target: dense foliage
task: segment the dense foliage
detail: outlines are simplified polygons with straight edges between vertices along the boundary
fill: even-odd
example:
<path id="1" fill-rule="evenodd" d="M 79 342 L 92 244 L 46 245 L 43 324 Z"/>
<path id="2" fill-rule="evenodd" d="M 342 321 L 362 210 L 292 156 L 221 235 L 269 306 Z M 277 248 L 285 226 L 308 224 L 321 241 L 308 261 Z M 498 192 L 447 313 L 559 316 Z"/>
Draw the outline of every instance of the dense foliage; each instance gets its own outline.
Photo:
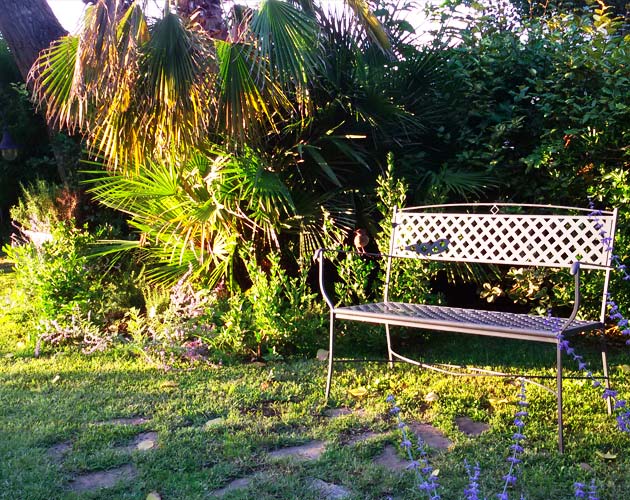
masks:
<path id="1" fill-rule="evenodd" d="M 151 287 L 162 290 L 168 304 L 170 287 L 190 286 L 212 298 L 204 307 L 203 322 L 187 316 L 174 339 L 202 339 L 217 348 L 260 357 L 313 349 L 315 344 L 287 326 L 285 318 L 299 320 L 297 310 L 320 312 L 306 285 L 311 254 L 319 245 L 350 247 L 353 228 L 364 227 L 372 238 L 368 250 L 386 251 L 387 234 L 379 225 L 395 205 L 466 201 L 502 201 L 558 204 L 622 208 L 615 251 L 624 262 L 630 240 L 627 221 L 630 103 L 627 38 L 623 21 L 600 2 L 574 8 L 559 5 L 532 16 L 508 2 L 470 5 L 474 13 L 461 20 L 457 1 L 432 10 L 441 27 L 430 40 L 418 37 L 404 17 L 409 4 L 382 2 L 358 18 L 267 0 L 258 11 L 234 10 L 227 40 L 214 40 L 196 24 L 169 12 L 153 24 L 136 6 L 111 12 L 103 1 L 89 9 L 82 35 L 65 37 L 42 54 L 31 83 L 50 121 L 83 134 L 93 158 L 87 189 L 100 204 L 125 215 L 127 227 L 101 216 L 80 217 L 76 211 L 40 226 L 47 191 L 50 204 L 69 210 L 86 204 L 68 177 L 64 189 L 34 183 L 11 214 L 23 233 L 61 231 L 58 242 L 7 248 L 25 288 L 39 261 L 48 263 L 37 272 L 31 300 L 43 303 L 42 317 L 49 321 L 73 322 L 76 302 L 91 321 L 129 337 L 166 338 L 153 327 L 129 327 L 143 318 L 150 323 Z M 483 277 L 460 269 L 448 279 L 476 291 L 474 300 L 499 301 L 535 309 L 567 305 L 571 289 L 562 273 L 536 273 L 514 268 Z M 359 300 L 380 294 L 382 280 L 379 262 L 338 257 L 335 291 L 340 300 Z M 401 268 L 397 295 L 408 300 L 443 301 L 440 267 L 416 265 L 414 269 Z M 125 312 L 106 313 L 96 289 L 104 282 L 73 271 L 76 264 L 100 274 L 138 267 L 137 277 L 102 279 L 123 285 L 117 309 L 135 305 L 133 321 L 121 320 Z M 54 294 L 56 267 L 75 295 Z M 627 281 L 614 280 L 614 294 L 622 304 L 630 295 Z M 110 244 L 84 263 L 95 246 L 85 244 L 109 234 Z M 3 82 L 1 99 L 18 90 L 23 106 L 26 90 Z M 69 218 L 88 225 L 89 234 L 60 222 Z M 161 321 L 167 325 L 181 308 L 171 303 Z M 218 326 L 211 336 L 199 332 L 202 322 Z M 119 249 L 131 252 L 119 261 L 113 258 Z M 322 324 L 313 322 L 313 334 L 318 336 Z M 135 295 L 123 290 L 134 281 Z"/>

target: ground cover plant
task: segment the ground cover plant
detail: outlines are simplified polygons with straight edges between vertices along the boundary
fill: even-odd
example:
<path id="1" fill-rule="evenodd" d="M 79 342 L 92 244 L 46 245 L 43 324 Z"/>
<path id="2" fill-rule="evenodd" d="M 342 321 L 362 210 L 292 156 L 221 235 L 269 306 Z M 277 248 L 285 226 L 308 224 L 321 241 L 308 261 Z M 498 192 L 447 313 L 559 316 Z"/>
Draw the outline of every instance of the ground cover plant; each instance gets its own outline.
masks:
<path id="1" fill-rule="evenodd" d="M 406 422 L 429 422 L 453 442 L 448 451 L 428 448 L 426 458 L 439 479 L 441 499 L 460 498 L 468 483 L 464 465 L 479 466 L 479 499 L 501 492 L 514 431 L 513 418 L 519 407 L 520 383 L 515 379 L 452 378 L 400 365 L 391 370 L 383 364 L 352 365 L 340 370 L 332 390 L 332 407 L 348 409 L 334 418 L 323 405 L 325 364 L 315 359 L 224 365 L 203 358 L 165 368 L 150 364 L 127 344 L 87 356 L 72 349 L 45 352 L 37 358 L 24 339 L 28 335 L 19 315 L 3 313 L 0 322 L 0 390 L 2 430 L 0 434 L 2 497 L 14 498 L 145 498 L 154 491 L 164 498 L 208 498 L 237 478 L 253 478 L 243 488 L 226 493 L 224 498 L 323 498 L 315 479 L 343 487 L 349 498 L 422 498 L 413 471 L 406 469 L 405 451 L 386 396 L 393 394 Z M 595 484 L 600 499 L 622 499 L 629 489 L 628 435 L 617 431 L 614 418 L 607 416 L 600 393 L 586 380 L 568 380 L 565 386 L 566 454 L 557 454 L 554 396 L 535 386 L 527 386 L 528 416 L 518 481 L 507 489 L 510 498 L 547 499 L 575 499 L 574 483 Z M 528 373 L 553 374 L 554 353 L 516 342 L 503 343 L 458 337 L 454 334 L 422 335 L 415 340 L 432 360 L 485 366 L 495 369 L 527 369 Z M 73 490 L 89 472 L 117 470 L 125 466 L 129 475 L 110 488 Z M 630 390 L 626 375 L 630 357 L 624 349 L 611 350 L 612 382 L 622 395 Z M 275 459 L 272 453 L 314 441 L 325 443 L 325 451 L 311 460 Z M 490 429 L 474 438 L 457 428 L 457 417 L 488 423 Z M 574 346 L 596 367 L 598 350 L 584 338 Z M 378 460 L 393 445 L 402 464 L 394 471 Z M 157 432 L 147 451 L 131 445 L 138 434 Z M 12 274 L 2 274 L 3 305 L 7 303 Z M 124 419 L 136 419 L 137 425 L 116 423 Z"/>
<path id="2" fill-rule="evenodd" d="M 529 498 L 628 497 L 628 436 L 618 429 L 628 425 L 626 402 L 630 359 L 623 345 L 627 334 L 629 220 L 627 24 L 601 2 L 548 2 L 529 17 L 523 2 L 447 2 L 433 11 L 442 27 L 425 43 L 400 16 L 412 7 L 407 2 L 381 1 L 372 12 L 353 1 L 354 14 L 329 15 L 316 5 L 267 0 L 256 9 L 235 9 L 224 19 L 215 11 L 216 31 L 189 17 L 196 2 L 181 2 L 157 20 L 146 19 L 139 3 L 99 1 L 89 7 L 81 35 L 64 37 L 42 53 L 29 83 L 50 124 L 81 134 L 92 160 L 77 172 L 77 140 L 66 138 L 49 154 L 42 122 L 31 115 L 30 94 L 13 69 L 0 77 L 0 99 L 18 139 L 38 138 L 14 165 L 0 159 L 3 215 L 10 209 L 19 245 L 3 247 L 11 260 L 0 273 L 0 498 L 172 498 L 208 498 L 240 479 L 242 488 L 224 493 L 226 498 L 319 498 L 336 494 L 354 498 Z M 367 250 L 387 254 L 388 235 L 379 227 L 396 206 L 464 200 L 585 205 L 620 208 L 607 324 L 617 420 L 605 414 L 599 378 L 595 339 L 578 338 L 562 344 L 576 376 L 565 384 L 567 454 L 557 455 L 554 397 L 537 386 L 527 386 L 526 437 L 514 442 L 514 418 L 524 397 L 517 379 L 452 378 L 399 366 L 348 365 L 334 381 L 331 409 L 323 407 L 324 366 L 327 313 L 314 290 L 311 257 L 317 246 L 352 248 L 353 230 L 360 228 L 369 236 Z M 404 300 L 443 304 L 449 292 L 468 292 L 463 299 L 539 311 L 571 304 L 570 284 L 562 273 L 512 269 L 481 276 L 464 267 L 447 276 L 438 264 L 397 267 L 399 289 L 391 292 Z M 396 340 L 412 353 L 435 361 L 552 376 L 553 352 L 517 343 L 399 330 Z M 377 260 L 339 256 L 328 263 L 338 271 L 333 293 L 340 302 L 381 296 L 382 269 Z M 423 480 L 407 467 L 408 440 L 396 426 L 402 417 L 413 433 L 427 422 L 453 442 L 448 450 L 422 447 Z M 383 353 L 379 327 L 344 325 L 339 351 L 372 357 Z M 465 416 L 490 427 L 473 438 L 457 423 Z M 281 456 L 300 444 L 311 450 L 303 461 Z M 469 4 L 475 15 L 459 20 L 458 5 Z M 121 479 L 99 490 L 95 477 Z M 520 460 L 517 474 L 505 467 L 508 457 Z M 11 52 L 1 45 L 0 65 L 10 62 Z M 583 291 L 587 299 L 599 292 L 587 282 Z M 386 397 L 394 397 L 399 411 L 392 415 Z M 59 185 L 33 177 L 51 178 L 56 165 Z M 22 200 L 13 205 L 23 179 Z M 453 18 L 463 27 L 447 28 Z"/>

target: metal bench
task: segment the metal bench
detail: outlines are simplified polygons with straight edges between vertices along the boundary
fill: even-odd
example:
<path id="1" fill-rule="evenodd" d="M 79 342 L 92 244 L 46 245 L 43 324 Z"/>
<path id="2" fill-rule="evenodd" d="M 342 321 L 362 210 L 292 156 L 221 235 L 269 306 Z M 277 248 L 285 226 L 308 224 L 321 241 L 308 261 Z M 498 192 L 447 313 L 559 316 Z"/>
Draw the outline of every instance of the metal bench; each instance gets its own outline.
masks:
<path id="1" fill-rule="evenodd" d="M 399 326 L 550 343 L 556 346 L 557 369 L 555 394 L 557 399 L 559 450 L 563 452 L 562 397 L 562 353 L 560 337 L 593 330 L 603 330 L 611 267 L 612 247 L 618 210 L 602 212 L 593 218 L 590 209 L 545 205 L 496 204 L 434 205 L 393 210 L 389 253 L 386 257 L 384 301 L 350 306 L 336 306 L 327 293 L 324 284 L 324 248 L 317 251 L 321 292 L 330 310 L 330 329 L 328 371 L 325 395 L 328 401 L 333 374 L 335 329 L 336 319 L 382 324 L 385 328 L 389 363 L 398 360 L 458 375 L 463 374 L 411 359 L 393 351 L 389 327 Z M 392 262 L 394 258 L 418 259 L 475 264 L 567 268 L 575 277 L 575 298 L 572 313 L 566 318 L 396 302 L 388 300 L 392 275 Z M 599 270 L 603 276 L 603 290 L 599 317 L 595 319 L 576 319 L 580 306 L 580 269 Z M 608 370 L 605 347 L 602 343 L 603 376 L 608 387 Z M 484 375 L 506 375 L 479 370 Z M 607 245 L 601 240 L 609 237 Z"/>

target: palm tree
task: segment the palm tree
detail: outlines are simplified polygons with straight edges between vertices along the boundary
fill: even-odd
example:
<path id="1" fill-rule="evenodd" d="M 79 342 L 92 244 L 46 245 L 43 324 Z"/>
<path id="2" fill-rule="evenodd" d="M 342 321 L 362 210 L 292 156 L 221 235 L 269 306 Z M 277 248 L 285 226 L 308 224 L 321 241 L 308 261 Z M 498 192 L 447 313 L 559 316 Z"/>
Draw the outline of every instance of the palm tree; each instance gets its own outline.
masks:
<path id="1" fill-rule="evenodd" d="M 159 264 L 158 276 L 174 277 L 191 266 L 214 282 L 232 269 L 239 245 L 254 238 L 259 252 L 282 246 L 282 236 L 299 235 L 301 252 L 308 253 L 318 244 L 324 213 L 330 213 L 338 226 L 349 232 L 363 212 L 372 210 L 364 192 L 371 188 L 379 172 L 376 162 L 391 149 L 403 149 L 403 143 L 416 141 L 437 114 L 428 96 L 409 88 L 422 71 L 426 82 L 436 55 L 431 51 L 418 55 L 405 40 L 403 25 L 389 22 L 395 43 L 361 1 L 350 2 L 355 12 L 362 13 L 363 28 L 344 14 L 330 17 L 308 1 L 301 8 L 280 0 L 265 0 L 257 10 L 235 8 L 225 37 L 211 35 L 198 23 L 165 9 L 162 18 L 150 24 L 136 3 L 122 10 L 116 1 L 100 0 L 88 9 L 81 35 L 63 37 L 40 56 L 31 73 L 35 98 L 46 110 L 48 121 L 85 134 L 91 152 L 98 155 L 113 175 L 101 175 L 93 191 L 100 201 L 127 213 L 138 232 L 142 233 L 143 251 Z"/>

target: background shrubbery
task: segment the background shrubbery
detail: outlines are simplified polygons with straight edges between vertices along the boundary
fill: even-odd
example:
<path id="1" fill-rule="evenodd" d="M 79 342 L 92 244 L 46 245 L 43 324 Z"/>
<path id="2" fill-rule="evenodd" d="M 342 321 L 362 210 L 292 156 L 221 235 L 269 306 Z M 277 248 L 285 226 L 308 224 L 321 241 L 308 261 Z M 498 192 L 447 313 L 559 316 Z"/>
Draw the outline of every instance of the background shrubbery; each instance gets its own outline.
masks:
<path id="1" fill-rule="evenodd" d="M 270 358 L 295 354 L 312 354 L 323 344 L 325 315 L 315 285 L 312 251 L 319 246 L 351 248 L 353 228 L 365 228 L 371 236 L 368 251 L 387 253 L 387 222 L 393 206 L 462 201 L 499 201 L 586 206 L 590 198 L 598 208 L 620 207 L 615 253 L 625 262 L 630 242 L 628 173 L 630 106 L 630 79 L 627 74 L 627 26 L 608 8 L 592 1 L 584 5 L 550 4 L 544 13 L 507 2 L 492 2 L 486 8 L 473 3 L 474 15 L 461 19 L 454 1 L 432 11 L 444 27 L 422 43 L 400 16 L 410 6 L 381 2 L 374 12 L 391 34 L 391 52 L 382 52 L 368 35 L 342 15 L 338 20 L 315 12 L 327 65 L 305 65 L 309 102 L 270 116 L 269 132 L 255 137 L 253 129 L 229 142 L 217 129 L 188 148 L 188 155 L 144 152 L 133 165 L 118 165 L 115 175 L 103 168 L 114 160 L 106 157 L 88 167 L 98 173 L 77 172 L 77 141 L 67 138 L 51 145 L 45 137 L 20 158 L 19 176 L 14 176 L 15 165 L 0 160 L 2 187 L 12 186 L 1 207 L 21 230 L 22 244 L 4 247 L 14 267 L 20 306 L 38 329 L 31 342 L 95 344 L 81 335 L 129 340 L 151 359 L 198 350 L 206 355 Z M 497 303 L 527 310 L 568 307 L 571 285 L 564 273 L 513 269 L 481 275 L 462 268 L 447 275 L 439 264 L 396 263 L 393 295 L 403 300 L 437 303 L 464 299 L 493 307 Z M 331 290 L 339 301 L 357 301 L 381 295 L 384 268 L 378 259 L 338 255 L 331 258 L 337 277 Z M 26 92 L 13 68 L 0 83 L 0 103 L 15 124 L 11 130 L 20 141 L 42 125 L 32 113 Z M 617 277 L 612 282 L 613 294 L 622 305 L 630 296 L 630 283 Z M 277 95 L 303 95 L 289 83 Z M 11 56 L 2 48 L 0 62 L 9 69 Z M 585 296 L 597 296 L 597 288 L 586 283 Z M 453 20 L 463 21 L 463 28 L 445 28 Z M 17 202 L 18 181 L 27 183 Z M 80 180 L 89 177 L 88 194 Z M 57 177 L 64 185 L 43 180 Z"/>

